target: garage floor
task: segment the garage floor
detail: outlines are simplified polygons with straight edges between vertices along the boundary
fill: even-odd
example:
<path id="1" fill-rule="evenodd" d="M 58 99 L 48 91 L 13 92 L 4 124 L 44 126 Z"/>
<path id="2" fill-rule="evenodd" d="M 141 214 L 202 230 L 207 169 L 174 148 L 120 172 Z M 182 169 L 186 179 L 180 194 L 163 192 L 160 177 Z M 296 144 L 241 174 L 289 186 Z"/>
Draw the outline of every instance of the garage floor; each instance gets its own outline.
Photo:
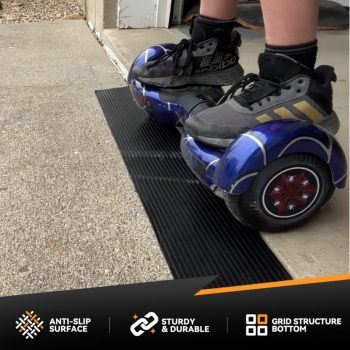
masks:
<path id="1" fill-rule="evenodd" d="M 172 278 L 149 221 L 136 193 L 95 96 L 95 91 L 126 85 L 93 36 L 84 21 L 66 21 L 0 25 L 0 227 L 0 296 L 160 280 Z"/>
<path id="2" fill-rule="evenodd" d="M 313 276 L 322 276 L 349 272 L 349 220 L 348 189 L 344 191 L 337 191 L 327 206 L 309 223 L 293 231 L 277 234 L 262 233 L 263 237 L 270 247 L 289 271 L 293 277 L 298 278 Z M 337 135 L 337 137 L 348 156 L 349 114 L 349 77 L 348 55 L 349 49 L 348 42 L 349 38 L 347 29 L 340 31 L 319 31 L 319 46 L 318 64 L 327 64 L 335 66 L 339 81 L 334 85 L 334 100 L 335 110 L 338 114 L 341 121 L 341 128 Z M 103 32 L 103 41 L 109 52 L 119 66 L 122 74 L 127 72 L 135 56 L 142 50 L 156 43 L 177 42 L 187 34 L 189 28 L 180 26 L 169 29 L 156 29 L 126 30 L 108 29 Z M 264 32 L 251 30 L 239 29 L 242 35 L 243 43 L 240 51 L 241 63 L 247 73 L 257 71 L 257 56 L 264 46 Z"/>

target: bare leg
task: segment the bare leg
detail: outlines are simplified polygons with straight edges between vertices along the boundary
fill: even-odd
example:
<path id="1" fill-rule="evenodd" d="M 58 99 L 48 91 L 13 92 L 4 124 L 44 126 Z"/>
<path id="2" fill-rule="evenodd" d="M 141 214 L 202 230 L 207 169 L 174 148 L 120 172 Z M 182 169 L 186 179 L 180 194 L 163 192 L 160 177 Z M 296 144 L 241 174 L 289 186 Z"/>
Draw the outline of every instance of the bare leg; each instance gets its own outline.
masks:
<path id="1" fill-rule="evenodd" d="M 200 6 L 200 14 L 204 16 L 219 20 L 232 20 L 235 16 L 237 0 L 202 0 Z"/>
<path id="2" fill-rule="evenodd" d="M 270 45 L 286 46 L 297 45 L 310 42 L 316 39 L 318 16 L 318 10 L 319 0 L 261 0 L 266 33 L 266 43 Z"/>

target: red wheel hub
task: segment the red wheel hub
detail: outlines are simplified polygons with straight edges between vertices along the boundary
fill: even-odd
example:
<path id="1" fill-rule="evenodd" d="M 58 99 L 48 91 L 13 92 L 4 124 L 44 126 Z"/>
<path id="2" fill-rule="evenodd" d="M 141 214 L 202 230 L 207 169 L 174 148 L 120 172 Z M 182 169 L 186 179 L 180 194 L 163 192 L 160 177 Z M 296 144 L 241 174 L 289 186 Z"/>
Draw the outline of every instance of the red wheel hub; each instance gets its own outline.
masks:
<path id="1" fill-rule="evenodd" d="M 263 194 L 263 205 L 269 214 L 281 218 L 289 218 L 301 214 L 311 207 L 318 195 L 320 186 L 318 177 L 311 169 L 295 167 L 283 171 L 274 176 L 267 185 Z"/>

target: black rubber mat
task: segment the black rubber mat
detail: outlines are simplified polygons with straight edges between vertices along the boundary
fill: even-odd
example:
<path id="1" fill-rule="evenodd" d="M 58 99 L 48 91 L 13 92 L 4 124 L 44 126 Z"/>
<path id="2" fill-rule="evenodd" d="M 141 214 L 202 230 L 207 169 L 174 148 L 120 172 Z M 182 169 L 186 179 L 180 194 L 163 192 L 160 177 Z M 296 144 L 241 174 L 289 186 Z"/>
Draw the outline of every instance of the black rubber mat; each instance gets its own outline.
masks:
<path id="1" fill-rule="evenodd" d="M 180 136 L 177 130 L 159 126 L 134 104 L 128 88 L 118 88 L 95 92 L 133 182 L 136 190 L 145 208 L 156 234 L 163 253 L 175 278 L 185 278 L 218 275 L 218 279 L 210 286 L 236 285 L 290 279 L 288 273 L 261 238 L 259 233 L 246 228 L 234 219 L 227 210 L 223 201 L 215 196 L 194 177 L 181 157 L 180 148 Z"/>

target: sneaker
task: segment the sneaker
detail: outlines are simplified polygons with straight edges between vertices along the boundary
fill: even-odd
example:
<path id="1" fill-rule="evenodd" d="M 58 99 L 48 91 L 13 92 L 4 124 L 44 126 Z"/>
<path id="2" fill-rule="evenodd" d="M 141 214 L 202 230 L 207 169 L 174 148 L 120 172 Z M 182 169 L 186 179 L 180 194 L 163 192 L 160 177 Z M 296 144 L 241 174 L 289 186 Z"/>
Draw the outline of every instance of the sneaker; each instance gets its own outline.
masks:
<path id="1" fill-rule="evenodd" d="M 154 61 L 147 62 L 142 66 L 137 66 L 133 68 L 133 72 L 138 80 L 146 84 L 164 87 L 176 87 L 190 84 L 211 85 L 231 85 L 243 75 L 243 69 L 238 62 L 239 58 L 238 53 L 238 48 L 241 44 L 240 34 L 229 26 L 225 28 L 223 25 L 217 24 L 217 28 L 210 26 L 210 30 L 201 22 L 209 20 L 195 18 L 193 22 L 191 31 L 192 35 L 192 39 L 184 39 L 171 51 Z M 193 32 L 199 33 L 199 40 L 193 40 Z"/>
<path id="2" fill-rule="evenodd" d="M 185 129 L 195 140 L 210 146 L 220 148 L 226 148 L 237 137 L 258 124 L 273 120 L 284 119 L 296 119 L 305 120 L 320 125 L 334 135 L 339 129 L 339 121 L 332 105 L 332 81 L 337 81 L 333 66 L 321 66 L 314 70 L 309 69 L 288 56 L 277 54 L 262 53 L 259 57 L 259 63 L 260 75 L 248 74 L 230 88 L 216 106 L 194 115 L 187 119 Z"/>

